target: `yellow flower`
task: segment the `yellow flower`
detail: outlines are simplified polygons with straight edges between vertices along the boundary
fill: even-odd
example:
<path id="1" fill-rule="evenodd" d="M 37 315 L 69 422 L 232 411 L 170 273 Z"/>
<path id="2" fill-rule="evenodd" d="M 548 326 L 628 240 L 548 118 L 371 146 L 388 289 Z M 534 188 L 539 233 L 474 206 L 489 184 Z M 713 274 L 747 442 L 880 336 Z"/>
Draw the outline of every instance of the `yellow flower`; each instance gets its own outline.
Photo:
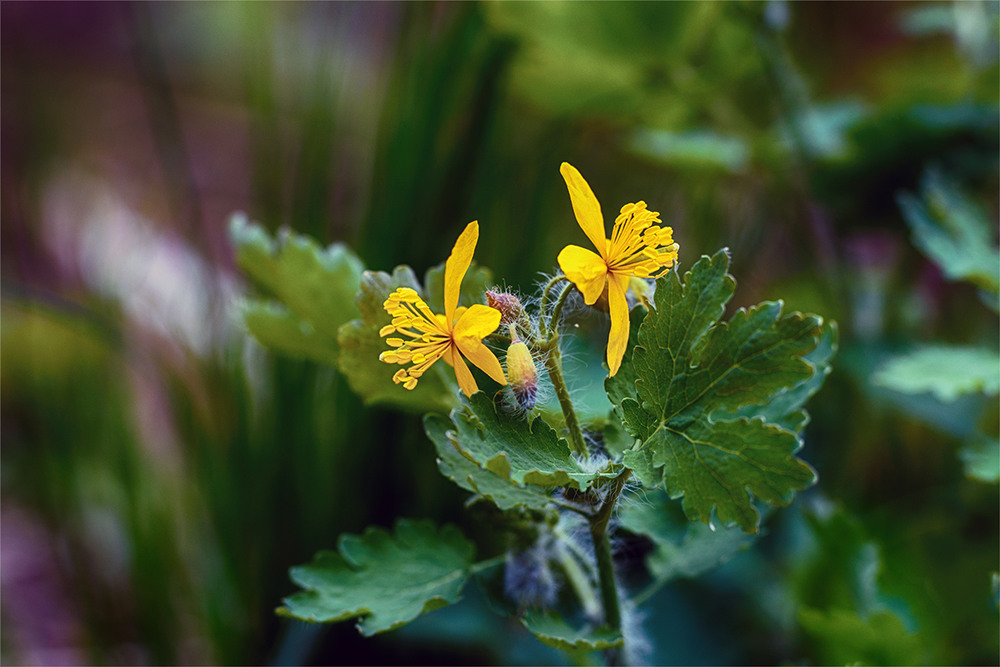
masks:
<path id="1" fill-rule="evenodd" d="M 558 255 L 558 262 L 564 273 L 579 289 L 588 305 L 592 305 L 606 292 L 612 321 L 607 350 L 607 359 L 611 377 L 616 374 L 625 352 L 629 335 L 629 312 L 626 295 L 632 277 L 655 278 L 671 267 L 677 258 L 678 245 L 673 242 L 671 227 L 660 227 L 659 213 L 648 210 L 644 202 L 625 204 L 615 222 L 611 238 L 605 238 L 605 226 L 599 202 L 578 170 L 564 161 L 559 169 L 566 183 L 578 223 L 600 254 L 575 245 L 566 246 Z"/>
<path id="2" fill-rule="evenodd" d="M 441 358 L 454 369 L 459 386 L 468 397 L 479 390 L 473 376 L 462 357 L 466 358 L 499 383 L 507 385 L 502 367 L 494 354 L 482 343 L 482 339 L 495 331 L 501 319 L 501 312 L 480 303 L 467 308 L 457 308 L 462 280 L 470 265 L 479 235 L 478 221 L 472 221 L 459 237 L 446 263 L 444 278 L 444 315 L 434 314 L 413 288 L 402 287 L 394 291 L 382 305 L 393 318 L 391 323 L 380 330 L 381 337 L 396 333 L 409 338 L 389 337 L 386 342 L 393 349 L 380 354 L 380 360 L 387 363 L 403 364 L 412 363 L 411 367 L 398 370 L 393 377 L 394 382 L 409 390 L 414 389 L 418 380 L 434 362 Z"/>

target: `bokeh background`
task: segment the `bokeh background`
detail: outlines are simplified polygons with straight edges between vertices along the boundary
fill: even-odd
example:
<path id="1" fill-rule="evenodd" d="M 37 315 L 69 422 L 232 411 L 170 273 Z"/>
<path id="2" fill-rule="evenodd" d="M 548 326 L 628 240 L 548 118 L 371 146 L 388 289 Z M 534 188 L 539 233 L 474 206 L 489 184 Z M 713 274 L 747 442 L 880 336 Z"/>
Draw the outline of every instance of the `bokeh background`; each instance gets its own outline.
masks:
<path id="1" fill-rule="evenodd" d="M 728 245 L 739 284 L 734 306 L 774 298 L 839 321 L 841 347 L 825 387 L 813 400 L 803 456 L 819 470 L 820 484 L 771 517 L 755 546 L 712 574 L 673 584 L 645 605 L 645 626 L 656 664 L 997 664 L 998 485 L 966 476 L 958 450 L 974 432 L 997 435 L 996 397 L 973 394 L 952 402 L 875 387 L 871 376 L 887 358 L 922 342 L 998 345 L 998 319 L 970 284 L 950 281 L 914 244 L 896 197 L 920 191 L 922 175 L 932 168 L 984 212 L 995 245 L 998 201 L 998 3 L 917 3 L 5 3 L 0 4 L 0 253 L 2 257 L 2 510 L 0 659 L 7 664 L 551 663 L 564 659 L 488 608 L 474 589 L 460 605 L 436 612 L 399 631 L 363 641 L 348 623 L 324 628 L 278 619 L 272 611 L 293 588 L 286 570 L 336 543 L 336 536 L 406 515 L 467 524 L 463 493 L 438 474 L 418 417 L 363 406 L 334 369 L 271 354 L 246 334 L 233 305 L 253 288 L 236 268 L 226 230 L 229 215 L 241 210 L 273 232 L 284 226 L 324 242 L 345 241 L 376 270 L 407 262 L 419 272 L 441 261 L 468 220 L 483 225 L 477 259 L 509 285 L 529 289 L 566 242 L 582 242 L 557 168 L 564 159 L 581 169 L 607 210 L 643 198 L 675 229 L 683 264 Z"/>

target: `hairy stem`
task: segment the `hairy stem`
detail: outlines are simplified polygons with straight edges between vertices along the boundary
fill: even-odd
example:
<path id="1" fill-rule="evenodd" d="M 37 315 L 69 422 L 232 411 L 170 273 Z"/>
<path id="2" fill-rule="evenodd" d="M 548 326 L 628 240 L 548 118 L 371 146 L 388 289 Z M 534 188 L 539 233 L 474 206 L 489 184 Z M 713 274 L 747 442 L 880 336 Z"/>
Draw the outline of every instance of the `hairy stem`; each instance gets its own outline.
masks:
<path id="1" fill-rule="evenodd" d="M 621 615 L 608 529 L 609 521 L 621 492 L 631 473 L 631 469 L 627 469 L 611 482 L 608 494 L 602 506 L 590 521 L 590 530 L 596 557 L 599 579 L 601 598 L 606 624 L 614 630 L 621 630 Z"/>
<path id="2" fill-rule="evenodd" d="M 549 353 L 546 357 L 545 364 L 561 407 L 569 434 L 569 442 L 572 451 L 585 458 L 589 458 L 589 453 L 583 438 L 581 429 L 562 373 L 561 354 L 558 343 L 558 333 L 554 330 L 548 341 Z"/>
<path id="3" fill-rule="evenodd" d="M 541 291 L 540 311 L 539 326 L 542 334 L 546 336 L 548 332 L 546 324 L 545 316 L 549 300 L 549 295 L 553 287 L 560 282 L 569 280 L 563 275 L 557 275 L 548 281 Z"/>
<path id="4" fill-rule="evenodd" d="M 563 307 L 569 296 L 575 287 L 572 283 L 568 283 L 564 288 L 560 294 L 551 314 L 550 321 L 549 319 L 551 331 L 553 336 L 557 335 L 560 318 Z"/>

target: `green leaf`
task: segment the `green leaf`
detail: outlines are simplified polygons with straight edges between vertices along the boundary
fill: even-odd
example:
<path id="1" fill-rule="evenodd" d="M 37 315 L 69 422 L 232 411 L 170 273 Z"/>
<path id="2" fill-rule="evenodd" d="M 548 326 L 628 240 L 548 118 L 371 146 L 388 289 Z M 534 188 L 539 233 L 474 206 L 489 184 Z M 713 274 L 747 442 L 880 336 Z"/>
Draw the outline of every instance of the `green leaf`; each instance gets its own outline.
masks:
<path id="1" fill-rule="evenodd" d="M 808 424 L 809 418 L 808 414 L 802 407 L 822 386 L 831 369 L 830 364 L 838 346 L 838 330 L 835 322 L 826 322 L 822 328 L 817 346 L 813 351 L 802 358 L 815 368 L 812 376 L 792 387 L 777 394 L 765 406 L 749 405 L 729 413 L 721 410 L 715 414 L 715 418 L 760 417 L 769 423 L 779 425 L 798 434 Z"/>
<path id="2" fill-rule="evenodd" d="M 981 435 L 961 450 L 959 456 L 964 463 L 966 475 L 979 481 L 997 483 L 1000 479 L 1000 440 L 985 435 Z"/>
<path id="3" fill-rule="evenodd" d="M 620 512 L 621 526 L 632 533 L 648 537 L 654 544 L 654 550 L 647 558 L 647 566 L 654 579 L 652 591 L 675 578 L 694 578 L 724 563 L 751 544 L 755 538 L 735 528 L 713 530 L 704 524 L 688 521 L 677 502 L 673 501 L 662 491 L 647 493 L 645 498 L 633 498 L 622 502 Z"/>
<path id="4" fill-rule="evenodd" d="M 340 368 L 354 391 L 368 404 L 382 404 L 417 413 L 432 411 L 445 413 L 457 404 L 455 380 L 444 363 L 433 365 L 412 390 L 407 390 L 393 382 L 392 377 L 399 367 L 379 361 L 379 354 L 389 348 L 378 333 L 392 319 L 384 310 L 383 303 L 390 293 L 399 287 L 410 287 L 422 293 L 421 287 L 410 267 L 400 266 L 395 269 L 392 275 L 382 272 L 364 271 L 356 303 L 362 317 L 340 326 L 338 339 L 343 352 L 340 358 Z"/>
<path id="5" fill-rule="evenodd" d="M 879 588 L 878 581 L 882 563 L 879 546 L 868 534 L 859 520 L 840 507 L 826 506 L 819 511 L 807 512 L 805 516 L 814 544 L 811 554 L 803 554 L 796 565 L 798 570 L 795 576 L 796 596 L 803 605 L 819 608 L 835 607 L 856 610 L 865 616 L 885 608 L 885 600 Z"/>
<path id="6" fill-rule="evenodd" d="M 334 244 L 323 250 L 311 238 L 284 230 L 274 239 L 261 226 L 249 222 L 243 214 L 236 214 L 230 220 L 230 236 L 236 252 L 236 262 L 252 279 L 278 300 L 274 301 L 250 300 L 242 306 L 243 319 L 251 333 L 264 345 L 289 355 L 333 365 L 338 357 L 338 327 L 358 315 L 353 298 L 360 284 L 363 264 L 344 244 Z"/>
<path id="7" fill-rule="evenodd" d="M 519 506 L 525 506 L 532 509 L 542 509 L 552 501 L 549 491 L 537 485 L 519 486 L 512 481 L 480 467 L 461 454 L 453 434 L 448 432 L 454 425 L 447 419 L 438 415 L 426 415 L 424 419 L 425 431 L 435 445 L 438 456 L 438 467 L 442 474 L 456 483 L 462 488 L 487 498 L 502 510 L 506 510 Z"/>
<path id="8" fill-rule="evenodd" d="M 823 664 L 852 665 L 915 665 L 924 663 L 924 651 L 918 635 L 907 631 L 899 617 L 889 611 L 876 612 L 866 618 L 851 610 L 841 609 L 832 609 L 825 611 L 804 607 L 799 609 L 798 620 L 804 630 L 817 641 L 819 658 Z"/>
<path id="9" fill-rule="evenodd" d="M 529 611 L 521 619 L 521 624 L 546 645 L 566 651 L 581 651 L 604 650 L 624 646 L 624 641 L 621 633 L 606 627 L 577 629 L 570 626 L 560 614 L 553 612 L 538 613 Z"/>
<path id="10" fill-rule="evenodd" d="M 585 491 L 597 478 L 613 476 L 614 465 L 600 471 L 588 471 L 571 455 L 568 443 L 562 438 L 540 417 L 530 420 L 510 414 L 499 413 L 490 397 L 483 392 L 478 392 L 468 399 L 462 397 L 463 408 L 457 408 L 450 413 L 455 429 L 455 444 L 466 458 L 482 468 L 519 485 L 529 484 L 547 487 L 568 486 Z"/>
<path id="11" fill-rule="evenodd" d="M 824 334 L 820 317 L 798 313 L 782 315 L 782 303 L 768 302 L 737 311 L 727 323 L 718 322 L 736 286 L 728 272 L 729 256 L 724 249 L 711 258 L 704 257 L 680 280 L 675 270 L 657 280 L 655 307 L 646 316 L 637 333 L 637 344 L 617 375 L 607 380 L 606 388 L 626 428 L 643 443 L 624 454 L 624 464 L 638 471 L 640 479 L 654 478 L 656 486 L 663 485 L 673 498 L 683 497 L 682 507 L 689 518 L 709 524 L 713 510 L 725 525 L 736 521 L 745 531 L 756 532 L 759 517 L 749 493 L 770 504 L 788 505 L 794 493 L 815 482 L 814 470 L 793 455 L 802 445 L 797 433 L 782 425 L 802 422 L 795 414 L 812 387 L 797 388 L 819 371 L 805 357 L 816 349 L 820 335 L 833 336 L 832 331 Z M 779 410 L 765 407 L 790 389 L 794 397 Z"/>
<path id="12" fill-rule="evenodd" d="M 319 333 L 306 321 L 297 316 L 281 304 L 273 301 L 248 300 L 241 305 L 242 317 L 248 329 L 261 345 L 280 351 L 288 356 L 307 359 L 333 366 L 337 366 L 338 350 L 336 339 Z"/>
<path id="13" fill-rule="evenodd" d="M 612 411 L 606 421 L 602 432 L 604 447 L 608 454 L 614 458 L 619 459 L 624 455 L 625 451 L 629 450 L 636 444 L 636 440 L 625 428 L 616 412 Z"/>
<path id="14" fill-rule="evenodd" d="M 873 383 L 904 393 L 913 394 L 929 392 L 942 401 L 952 401 L 962 395 L 976 393 L 995 395 L 1000 391 L 1000 355 L 995 351 L 985 348 L 936 345 L 921 347 L 907 355 L 895 358 L 883 365 L 872 377 Z"/>
<path id="15" fill-rule="evenodd" d="M 1000 294 L 1000 250 L 994 245 L 993 234 L 994 225 L 986 214 L 969 198 L 960 192 L 955 185 L 947 181 L 938 171 L 930 170 L 925 173 L 922 185 L 922 200 L 908 193 L 899 195 L 899 204 L 913 234 L 914 243 L 939 266 L 948 279 L 969 281 L 994 295 Z"/>
<path id="16" fill-rule="evenodd" d="M 695 130 L 684 132 L 672 132 L 667 130 L 646 128 L 634 129 L 626 142 L 627 148 L 633 153 L 681 168 L 713 168 L 736 172 L 742 171 L 749 161 L 750 149 L 746 142 L 735 136 L 727 136 L 711 130 Z"/>
<path id="17" fill-rule="evenodd" d="M 319 552 L 310 564 L 291 568 L 291 579 L 304 590 L 284 599 L 284 607 L 277 609 L 280 615 L 311 622 L 337 622 L 361 616 L 358 627 L 362 635 L 368 636 L 404 625 L 422 614 L 458 601 L 463 587 L 469 575 L 474 555 L 474 546 L 452 524 L 437 529 L 432 522 L 400 519 L 391 534 L 380 528 L 368 528 L 363 535 L 341 535 L 338 546 L 339 552 Z"/>

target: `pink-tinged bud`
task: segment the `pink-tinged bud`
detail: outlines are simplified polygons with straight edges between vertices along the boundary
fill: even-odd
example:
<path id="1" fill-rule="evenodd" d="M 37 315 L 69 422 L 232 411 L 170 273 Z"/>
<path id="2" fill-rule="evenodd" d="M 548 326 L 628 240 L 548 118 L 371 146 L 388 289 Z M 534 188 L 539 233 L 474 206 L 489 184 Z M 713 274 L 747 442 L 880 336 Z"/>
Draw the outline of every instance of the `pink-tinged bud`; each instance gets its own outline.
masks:
<path id="1" fill-rule="evenodd" d="M 528 410 L 534 409 L 538 384 L 538 377 L 537 370 L 528 347 L 522 341 L 518 340 L 511 325 L 512 342 L 507 351 L 506 359 L 508 383 L 516 400 L 521 408 Z"/>
<path id="2" fill-rule="evenodd" d="M 524 308 L 517 296 L 509 292 L 494 290 L 488 290 L 485 292 L 487 299 L 487 305 L 499 311 L 502 316 L 500 326 L 507 326 L 513 324 L 524 316 Z"/>

